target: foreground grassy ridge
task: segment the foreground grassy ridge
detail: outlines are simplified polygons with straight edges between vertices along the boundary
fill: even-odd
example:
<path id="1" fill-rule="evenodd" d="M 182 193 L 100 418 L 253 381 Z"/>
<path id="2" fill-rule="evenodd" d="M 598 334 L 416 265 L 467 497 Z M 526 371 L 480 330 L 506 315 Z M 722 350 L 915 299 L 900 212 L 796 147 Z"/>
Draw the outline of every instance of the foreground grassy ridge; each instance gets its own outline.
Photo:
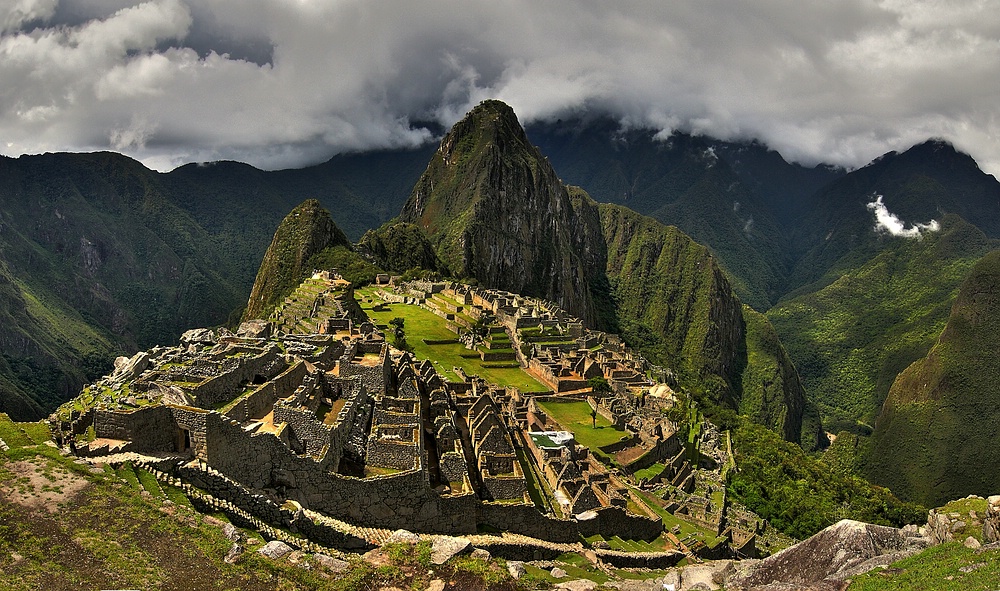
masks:
<path id="1" fill-rule="evenodd" d="M 103 589 L 224 590 L 257 591 L 345 591 L 398 587 L 424 590 L 434 578 L 447 582 L 450 589 L 511 590 L 545 588 L 548 582 L 530 576 L 518 581 L 511 579 L 502 560 L 484 561 L 461 556 L 440 567 L 430 565 L 430 543 L 413 546 L 387 546 L 367 557 L 348 555 L 348 569 L 335 574 L 325 570 L 312 556 L 295 553 L 282 560 L 272 561 L 254 552 L 264 542 L 255 532 L 246 532 L 250 539 L 247 551 L 232 565 L 222 561 L 232 544 L 217 525 L 223 516 L 206 517 L 194 511 L 179 490 L 157 484 L 148 472 L 125 466 L 118 470 L 102 470 L 75 463 L 50 446 L 35 444 L 31 437 L 41 431 L 41 424 L 14 424 L 0 414 L 0 429 L 12 449 L 0 455 L 0 591 Z"/>
<path id="2" fill-rule="evenodd" d="M 991 591 L 996 589 L 1000 580 L 1000 550 L 996 549 L 980 552 L 966 548 L 959 542 L 950 542 L 924 551 L 912 557 L 895 563 L 888 569 L 872 572 L 855 578 L 848 591 L 893 591 L 903 589 L 910 591 Z"/>
<path id="3" fill-rule="evenodd" d="M 496 368 L 484 367 L 477 354 L 474 358 L 462 357 L 476 353 L 459 344 L 427 345 L 423 340 L 453 340 L 457 338 L 456 334 L 448 329 L 444 319 L 418 306 L 401 304 L 386 304 L 385 309 L 379 312 L 373 311 L 373 304 L 363 300 L 367 298 L 376 297 L 374 288 L 356 290 L 362 309 L 376 324 L 385 325 L 395 317 L 403 318 L 407 342 L 412 351 L 418 358 L 431 360 L 435 365 L 435 369 L 449 380 L 461 381 L 452 369 L 459 366 L 469 375 L 478 375 L 490 382 L 502 386 L 514 386 L 526 392 L 541 392 L 549 389 L 519 368 Z"/>

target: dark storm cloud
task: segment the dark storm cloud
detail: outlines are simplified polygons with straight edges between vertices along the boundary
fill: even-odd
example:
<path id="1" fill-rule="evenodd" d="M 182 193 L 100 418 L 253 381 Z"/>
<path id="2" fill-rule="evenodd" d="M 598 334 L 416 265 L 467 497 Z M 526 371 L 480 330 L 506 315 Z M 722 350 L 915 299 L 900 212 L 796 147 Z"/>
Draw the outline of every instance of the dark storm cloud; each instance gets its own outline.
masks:
<path id="1" fill-rule="evenodd" d="M 470 2 L 463 1 L 153 0 L 133 3 L 108 0 L 6 0 L 0 3 L 0 148 L 6 154 L 60 150 L 117 149 L 162 169 L 192 160 L 237 159 L 272 168 L 312 163 L 344 150 L 419 144 L 431 135 L 411 122 L 433 120 L 448 126 L 484 97 L 509 101 L 524 122 L 589 109 L 612 113 L 626 125 L 652 126 L 666 133 L 677 128 L 724 138 L 759 138 L 792 159 L 857 166 L 890 149 L 902 149 L 931 136 L 947 138 L 974 155 L 988 172 L 1000 172 L 1000 76 L 1000 1 L 911 2 L 902 0 L 823 2 L 763 0 L 736 3 L 730 0 L 608 2 L 569 0 Z"/>

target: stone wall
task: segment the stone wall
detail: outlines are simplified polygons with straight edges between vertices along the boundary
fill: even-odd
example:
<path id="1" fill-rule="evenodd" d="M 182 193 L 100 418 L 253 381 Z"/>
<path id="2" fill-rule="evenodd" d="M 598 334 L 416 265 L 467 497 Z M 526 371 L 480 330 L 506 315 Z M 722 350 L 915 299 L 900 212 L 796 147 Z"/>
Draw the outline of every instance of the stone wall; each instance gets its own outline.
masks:
<path id="1" fill-rule="evenodd" d="M 192 389 L 191 394 L 201 408 L 210 409 L 235 397 L 245 383 L 251 382 L 257 374 L 269 380 L 273 375 L 268 370 L 270 365 L 278 358 L 279 350 L 275 346 L 254 357 L 242 358 L 236 367 L 219 375 L 204 381 Z"/>
<path id="2" fill-rule="evenodd" d="M 641 539 L 650 541 L 658 537 L 663 530 L 662 520 L 658 518 L 654 519 L 629 513 L 624 509 L 617 507 L 605 507 L 592 512 L 597 515 L 590 519 L 577 519 L 579 534 L 585 537 L 600 534 L 606 537 L 618 536 L 624 539 Z"/>
<path id="3" fill-rule="evenodd" d="M 184 430 L 188 432 L 190 446 L 195 456 L 203 459 L 207 458 L 207 442 L 206 435 L 208 411 L 192 407 L 169 406 L 177 427 L 178 439 L 178 449 L 182 449 L 184 444 Z"/>
<path id="4" fill-rule="evenodd" d="M 488 525 L 504 531 L 555 542 L 571 543 L 579 541 L 579 533 L 575 520 L 564 520 L 541 514 L 533 505 L 512 505 L 484 502 L 479 504 L 478 511 L 478 520 L 480 524 Z"/>
<path id="5" fill-rule="evenodd" d="M 96 437 L 120 440 L 127 440 L 131 442 L 126 450 L 141 452 L 163 452 L 176 451 L 177 429 L 170 407 L 159 405 L 141 408 L 131 412 L 96 410 L 93 418 Z"/>
<path id="6" fill-rule="evenodd" d="M 274 407 L 274 424 L 287 423 L 290 428 L 295 439 L 303 445 L 307 454 L 314 457 L 319 457 L 324 449 L 330 444 L 332 427 L 324 424 L 316 418 L 315 413 L 308 410 L 292 408 L 279 404 Z"/>

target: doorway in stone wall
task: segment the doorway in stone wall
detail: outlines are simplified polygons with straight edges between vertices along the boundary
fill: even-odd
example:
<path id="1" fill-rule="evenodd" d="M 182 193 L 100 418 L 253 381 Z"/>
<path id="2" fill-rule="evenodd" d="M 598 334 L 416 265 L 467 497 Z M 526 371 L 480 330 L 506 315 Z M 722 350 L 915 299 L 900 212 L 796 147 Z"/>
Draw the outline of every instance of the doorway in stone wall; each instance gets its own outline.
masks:
<path id="1" fill-rule="evenodd" d="M 191 438 L 190 431 L 187 429 L 181 428 L 178 434 L 177 443 L 177 452 L 186 452 L 190 450 L 191 446 Z"/>

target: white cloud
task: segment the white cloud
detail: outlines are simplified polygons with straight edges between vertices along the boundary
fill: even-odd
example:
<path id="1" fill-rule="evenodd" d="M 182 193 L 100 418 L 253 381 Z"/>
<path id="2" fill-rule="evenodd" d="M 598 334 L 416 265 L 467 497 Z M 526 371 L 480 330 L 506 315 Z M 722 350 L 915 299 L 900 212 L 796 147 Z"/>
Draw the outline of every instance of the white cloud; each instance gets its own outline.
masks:
<path id="1" fill-rule="evenodd" d="M 858 166 L 889 150 L 902 150 L 929 137 L 943 137 L 974 156 L 986 171 L 1000 174 L 1000 0 L 847 0 L 833 4 L 775 0 L 739 4 L 720 0 L 630 0 L 613 4 L 596 0 L 498 0 L 494 2 L 367 0 L 149 0 L 0 0 L 0 133 L 11 146 L 6 153 L 109 148 L 138 120 L 146 132 L 141 142 L 125 142 L 127 152 L 157 166 L 201 159 L 236 158 L 269 168 L 319 161 L 341 150 L 411 145 L 427 140 L 428 132 L 412 129 L 412 121 L 433 119 L 448 126 L 483 98 L 494 97 L 510 102 L 523 122 L 591 109 L 611 113 L 629 126 L 648 125 L 667 134 L 676 129 L 729 139 L 758 138 L 794 160 Z"/>
<path id="2" fill-rule="evenodd" d="M 876 222 L 875 229 L 876 233 L 887 233 L 894 236 L 909 238 L 922 238 L 924 232 L 936 232 L 940 230 L 939 221 L 933 220 L 927 223 L 917 223 L 908 227 L 899 217 L 889 211 L 884 204 L 882 195 L 876 195 L 876 199 L 867 205 L 868 209 L 874 212 Z"/>

